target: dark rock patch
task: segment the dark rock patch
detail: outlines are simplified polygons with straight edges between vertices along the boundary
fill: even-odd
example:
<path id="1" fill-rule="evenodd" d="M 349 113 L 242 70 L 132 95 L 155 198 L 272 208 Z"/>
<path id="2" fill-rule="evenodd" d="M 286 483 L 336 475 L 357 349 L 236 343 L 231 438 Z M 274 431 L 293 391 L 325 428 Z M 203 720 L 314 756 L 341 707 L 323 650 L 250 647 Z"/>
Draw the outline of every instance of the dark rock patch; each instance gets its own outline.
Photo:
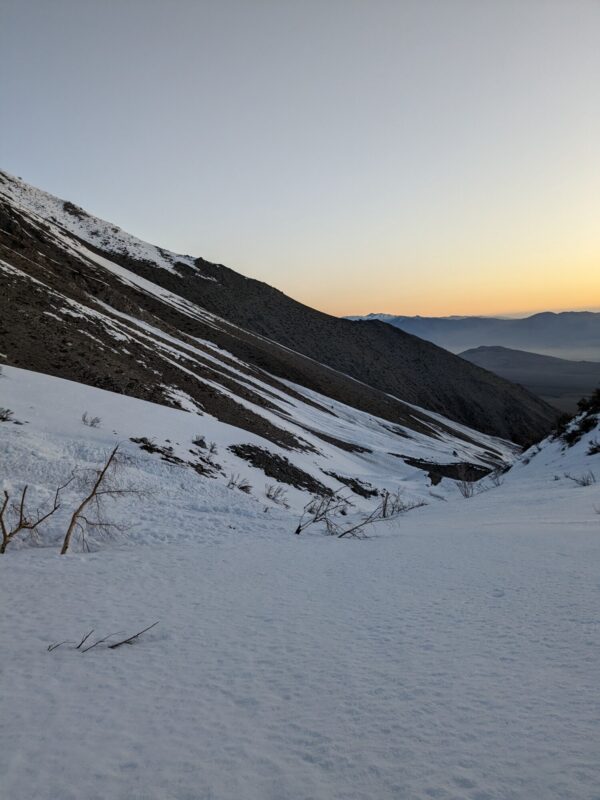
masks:
<path id="1" fill-rule="evenodd" d="M 332 471 L 321 470 L 327 475 L 334 478 L 351 489 L 354 493 L 364 498 L 374 497 L 379 495 L 379 490 L 374 488 L 371 484 L 367 483 L 355 478 L 340 475 Z"/>
<path id="2" fill-rule="evenodd" d="M 408 465 L 426 472 L 433 485 L 439 484 L 443 477 L 455 480 L 465 480 L 470 482 L 479 480 L 493 471 L 493 468 L 486 468 L 479 465 L 466 462 L 457 462 L 444 464 L 440 464 L 421 459 L 414 458 L 395 453 L 390 453 L 390 455 L 400 458 Z"/>
<path id="3" fill-rule="evenodd" d="M 278 481 L 309 492 L 313 494 L 324 496 L 331 495 L 332 491 L 309 474 L 295 466 L 286 458 L 257 446 L 249 444 L 239 444 L 228 447 L 233 454 L 249 462 L 252 466 L 262 470 L 268 476 Z"/>

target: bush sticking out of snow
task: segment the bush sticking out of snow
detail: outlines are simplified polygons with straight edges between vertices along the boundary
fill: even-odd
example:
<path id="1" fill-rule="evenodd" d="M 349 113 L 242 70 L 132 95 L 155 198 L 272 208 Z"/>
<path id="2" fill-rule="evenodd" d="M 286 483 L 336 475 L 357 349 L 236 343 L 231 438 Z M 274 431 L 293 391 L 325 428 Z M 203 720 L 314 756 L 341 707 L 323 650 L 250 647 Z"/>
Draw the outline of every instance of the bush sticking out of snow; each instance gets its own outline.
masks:
<path id="1" fill-rule="evenodd" d="M 265 496 L 274 503 L 282 506 L 289 509 L 286 499 L 287 493 L 283 486 L 276 484 L 266 484 L 265 489 Z"/>
<path id="2" fill-rule="evenodd" d="M 373 509 L 370 513 L 362 514 L 350 522 L 343 524 L 337 519 L 338 515 L 347 516 L 349 509 L 352 505 L 347 497 L 338 493 L 328 496 L 316 496 L 307 504 L 294 534 L 299 534 L 307 528 L 318 523 L 323 523 L 327 534 L 339 538 L 349 537 L 362 539 L 366 537 L 366 530 L 370 525 L 382 520 L 391 519 L 410 510 L 426 505 L 425 501 L 408 501 L 403 498 L 400 490 L 394 493 L 384 491 L 382 499 Z"/>
<path id="3" fill-rule="evenodd" d="M 101 418 L 97 416 L 89 416 L 86 410 L 82 415 L 81 420 L 84 425 L 88 427 L 95 428 L 99 427 L 101 422 Z"/>
<path id="4" fill-rule="evenodd" d="M 596 483 L 596 476 L 591 470 L 578 476 L 574 476 L 570 474 L 564 473 L 566 478 L 573 481 L 578 485 L 582 487 L 586 487 Z"/>
<path id="5" fill-rule="evenodd" d="M 230 489 L 235 488 L 247 494 L 250 494 L 252 487 L 249 481 L 243 478 L 238 475 L 231 474 L 226 487 Z"/>
<path id="6" fill-rule="evenodd" d="M 569 447 L 570 447 L 577 443 L 585 434 L 590 432 L 597 426 L 598 420 L 596 414 L 587 414 L 579 419 L 573 422 L 571 426 L 562 434 L 562 441 Z"/>
<path id="7" fill-rule="evenodd" d="M 504 470 L 499 468 L 492 471 L 488 476 L 491 483 L 493 487 L 497 488 L 504 483 Z"/>
<path id="8" fill-rule="evenodd" d="M 596 439 L 590 441 L 587 453 L 587 455 L 593 455 L 600 454 L 600 441 Z"/>
<path id="9" fill-rule="evenodd" d="M 463 464 L 459 466 L 458 473 L 458 479 L 455 483 L 457 489 L 463 498 L 468 499 L 474 495 L 475 491 L 475 485 L 473 481 L 467 479 L 466 471 Z"/>

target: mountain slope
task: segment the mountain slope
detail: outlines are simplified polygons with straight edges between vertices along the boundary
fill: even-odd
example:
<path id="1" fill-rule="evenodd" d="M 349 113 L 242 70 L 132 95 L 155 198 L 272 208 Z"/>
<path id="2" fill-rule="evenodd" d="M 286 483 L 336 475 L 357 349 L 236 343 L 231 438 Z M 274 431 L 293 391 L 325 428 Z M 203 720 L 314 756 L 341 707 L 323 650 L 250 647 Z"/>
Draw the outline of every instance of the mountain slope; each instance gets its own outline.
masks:
<path id="1" fill-rule="evenodd" d="M 573 360 L 586 359 L 600 362 L 600 313 L 586 312 L 564 312 L 560 313 L 544 312 L 521 319 L 508 319 L 484 317 L 412 317 L 377 314 L 350 318 L 356 320 L 379 320 L 427 340 L 456 353 L 481 346 L 501 346 Z"/>
<path id="2" fill-rule="evenodd" d="M 264 284 L 243 277 L 222 266 L 155 248 L 63 201 L 2 173 L 0 177 L 0 254 L 4 263 L 2 346 L 9 362 L 160 402 L 165 400 L 164 384 L 173 384 L 196 399 L 205 409 L 233 424 L 259 425 L 249 404 L 269 405 L 265 394 L 258 398 L 251 382 L 258 374 L 269 383 L 286 380 L 394 423 L 426 431 L 428 419 L 408 404 L 416 404 L 490 434 L 522 443 L 544 434 L 554 418 L 553 410 L 524 390 L 446 353 L 441 349 L 381 323 L 359 324 L 337 319 L 305 307 Z M 177 358 L 159 355 L 171 338 L 180 342 Z M 162 337 L 162 347 L 149 346 L 139 327 L 152 326 L 151 338 Z M 214 362 L 215 346 L 221 354 L 217 371 Z M 207 380 L 197 383 L 198 366 Z M 23 318 L 22 309 L 28 309 L 29 320 Z"/>
<path id="3" fill-rule="evenodd" d="M 461 357 L 526 388 L 563 411 L 574 413 L 579 399 L 590 394 L 600 383 L 600 362 L 572 361 L 509 348 L 483 346 L 460 353 Z"/>

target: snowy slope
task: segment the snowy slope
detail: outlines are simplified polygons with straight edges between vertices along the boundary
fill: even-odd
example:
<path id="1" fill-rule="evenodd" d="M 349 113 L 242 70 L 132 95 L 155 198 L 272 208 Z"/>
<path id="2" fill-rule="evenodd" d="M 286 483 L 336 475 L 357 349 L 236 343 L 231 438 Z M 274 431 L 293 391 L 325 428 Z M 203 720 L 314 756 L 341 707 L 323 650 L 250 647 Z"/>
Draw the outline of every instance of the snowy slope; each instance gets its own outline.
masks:
<path id="1" fill-rule="evenodd" d="M 53 518 L 40 547 L 15 546 L 0 558 L 0 639 L 3 643 L 0 750 L 3 795 L 11 800 L 250 800 L 312 798 L 316 800 L 429 800 L 436 797 L 466 800 L 594 800 L 600 783 L 598 567 L 600 552 L 600 482 L 583 488 L 563 476 L 592 470 L 600 477 L 600 455 L 587 454 L 600 432 L 592 429 L 571 449 L 548 439 L 507 473 L 502 484 L 465 500 L 445 478 L 432 496 L 419 471 L 402 473 L 407 491 L 428 499 L 428 505 L 374 528 L 366 541 L 332 539 L 316 529 L 293 535 L 302 493 L 292 493 L 290 511 L 268 504 L 250 467 L 253 495 L 226 488 L 224 479 L 203 477 L 138 450 L 127 437 L 149 431 L 181 445 L 199 431 L 218 442 L 218 456 L 231 470 L 246 467 L 226 451 L 230 431 L 219 421 L 7 367 L 0 381 L 0 405 L 12 407 L 20 424 L 0 422 L 0 481 L 13 493 L 27 481 L 40 503 L 74 465 L 97 465 L 117 439 L 133 457 L 126 474 L 147 494 L 118 502 L 112 512 L 131 526 L 126 536 L 95 543 L 94 552 L 56 555 L 64 517 Z M 159 619 L 159 624 L 129 647 L 112 650 L 103 645 L 83 654 L 66 645 L 48 653 L 50 643 L 117 632 L 130 635 Z M 98 429 L 81 425 L 82 411 L 103 417 Z M 365 460 L 365 474 L 374 480 L 374 465 Z"/>
<path id="2" fill-rule="evenodd" d="M 198 435 L 217 446 L 214 461 L 218 466 L 211 474 L 210 482 L 226 485 L 233 474 L 250 481 L 252 495 L 265 502 L 265 485 L 278 482 L 228 449 L 242 443 L 262 448 L 283 458 L 332 491 L 343 490 L 359 508 L 373 506 L 373 501 L 347 490 L 346 486 L 331 474 L 354 477 L 369 489 L 394 491 L 401 487 L 414 500 L 430 499 L 430 482 L 426 472 L 411 466 L 390 449 L 398 445 L 398 438 L 385 422 L 339 404 L 328 404 L 335 414 L 322 412 L 297 400 L 287 400 L 292 406 L 287 426 L 292 433 L 300 432 L 310 446 L 309 450 L 289 451 L 253 434 L 244 432 L 199 411 L 187 397 L 178 395 L 179 402 L 188 405 L 190 410 L 173 409 L 33 372 L 4 367 L 0 382 L 0 406 L 11 409 L 20 425 L 0 424 L 0 439 L 5 453 L 14 452 L 14 460 L 28 470 L 31 466 L 31 453 L 38 453 L 37 468 L 49 477 L 56 469 L 54 440 L 70 442 L 75 463 L 77 449 L 85 445 L 82 457 L 88 466 L 97 463 L 109 448 L 120 442 L 138 461 L 144 454 L 131 439 L 147 438 L 160 447 L 171 447 L 175 457 L 192 462 L 207 454 L 192 443 Z M 430 462 L 464 461 L 485 466 L 486 460 L 481 447 L 441 433 L 432 441 L 428 436 L 407 431 L 402 440 L 402 451 L 406 458 L 428 455 Z M 335 441 L 359 434 L 365 451 L 345 451 L 317 437 L 300 427 L 302 423 L 316 427 Z M 301 490 L 283 481 L 288 503 L 297 511 L 307 503 L 311 495 L 310 490 Z M 174 470 L 194 487 L 201 480 L 192 469 L 180 465 Z M 514 457 L 514 449 L 495 439 L 489 445 L 499 449 L 507 461 Z M 81 419 L 84 412 L 102 419 L 99 428 L 86 428 Z M 74 465 L 64 461 L 58 479 L 59 484 Z M 47 440 L 50 448 L 49 464 L 42 467 L 46 454 L 39 442 Z M 324 400 L 313 393 L 308 399 L 318 403 Z M 20 477 L 23 482 L 31 482 L 25 471 Z M 158 453 L 150 461 L 161 461 Z"/>
<path id="3" fill-rule="evenodd" d="M 17 207 L 33 215 L 40 221 L 49 220 L 53 222 L 65 231 L 76 236 L 86 242 L 114 254 L 132 256 L 172 272 L 176 263 L 180 263 L 195 269 L 195 260 L 192 256 L 176 254 L 172 252 L 145 242 L 127 233 L 117 226 L 89 214 L 74 204 L 62 200 L 13 176 L 3 173 L 8 180 L 0 188 L 0 194 L 10 198 Z"/>

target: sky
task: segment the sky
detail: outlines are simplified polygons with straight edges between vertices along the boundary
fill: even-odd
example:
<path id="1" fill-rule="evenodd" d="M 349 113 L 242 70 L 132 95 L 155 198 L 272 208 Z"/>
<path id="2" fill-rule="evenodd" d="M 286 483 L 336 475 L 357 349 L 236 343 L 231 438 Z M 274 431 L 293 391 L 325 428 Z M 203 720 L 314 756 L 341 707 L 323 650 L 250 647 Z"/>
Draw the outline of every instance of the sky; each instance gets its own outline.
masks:
<path id="1" fill-rule="evenodd" d="M 304 303 L 337 315 L 382 312 L 412 315 L 521 314 L 542 310 L 600 309 L 600 0 L 213 0 L 0 0 L 0 167 L 75 203 L 150 242 L 223 264 L 275 286 Z"/>

